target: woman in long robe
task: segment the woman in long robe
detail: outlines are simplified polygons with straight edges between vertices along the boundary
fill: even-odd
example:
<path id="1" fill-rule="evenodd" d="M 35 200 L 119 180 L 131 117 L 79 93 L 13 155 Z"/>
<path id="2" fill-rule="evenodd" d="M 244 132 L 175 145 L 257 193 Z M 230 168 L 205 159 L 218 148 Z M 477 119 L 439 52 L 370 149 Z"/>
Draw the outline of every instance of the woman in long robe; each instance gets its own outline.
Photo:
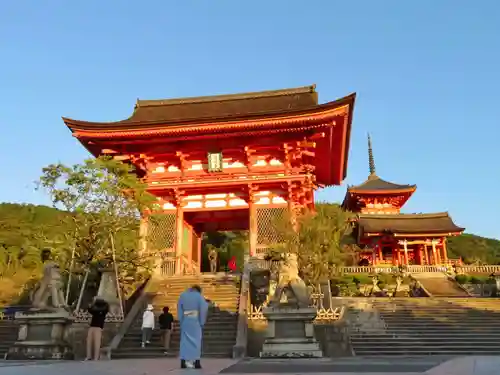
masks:
<path id="1" fill-rule="evenodd" d="M 200 364 L 202 345 L 202 333 L 203 327 L 206 321 L 208 310 L 208 303 L 202 295 L 200 286 L 195 286 L 183 292 L 180 296 L 178 302 L 178 318 L 180 325 L 181 340 L 180 341 L 180 350 L 181 368 L 201 368 L 201 362 Z"/>

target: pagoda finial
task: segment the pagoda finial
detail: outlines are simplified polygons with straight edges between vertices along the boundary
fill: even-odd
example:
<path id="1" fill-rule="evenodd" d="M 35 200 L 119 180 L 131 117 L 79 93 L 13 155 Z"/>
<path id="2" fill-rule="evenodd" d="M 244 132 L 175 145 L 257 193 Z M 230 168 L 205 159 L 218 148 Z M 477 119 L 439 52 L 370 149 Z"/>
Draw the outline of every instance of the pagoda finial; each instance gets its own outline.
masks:
<path id="1" fill-rule="evenodd" d="M 368 151 L 369 163 L 369 167 L 370 177 L 375 176 L 376 176 L 375 162 L 374 159 L 372 146 L 370 134 L 368 132 Z"/>

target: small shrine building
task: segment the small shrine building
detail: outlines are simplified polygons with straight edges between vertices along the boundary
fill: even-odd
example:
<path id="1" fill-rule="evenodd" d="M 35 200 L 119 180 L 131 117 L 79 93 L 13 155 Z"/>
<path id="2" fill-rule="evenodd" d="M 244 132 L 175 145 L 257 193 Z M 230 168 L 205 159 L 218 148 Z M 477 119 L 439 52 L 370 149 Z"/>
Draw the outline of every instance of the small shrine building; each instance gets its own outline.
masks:
<path id="1" fill-rule="evenodd" d="M 181 273 L 187 269 L 201 270 L 201 234 L 208 231 L 249 230 L 249 256 L 258 256 L 265 253 L 270 243 L 276 242 L 277 233 L 272 224 L 276 217 L 303 207 L 312 207 L 314 203 L 314 191 L 320 187 L 340 185 L 346 175 L 351 126 L 355 99 L 355 93 L 330 103 L 319 104 L 315 85 L 300 88 L 237 94 L 175 99 L 137 100 L 133 114 L 125 120 L 113 122 L 93 122 L 63 118 L 64 122 L 81 144 L 94 156 L 107 155 L 134 165 L 139 176 L 147 182 L 149 191 L 157 197 L 160 212 L 149 216 L 145 214 L 141 221 L 141 231 L 144 239 L 141 250 L 159 252 L 163 259 L 163 274 Z"/>
<path id="2" fill-rule="evenodd" d="M 403 185 L 386 181 L 379 177 L 376 173 L 371 140 L 368 135 L 369 175 L 366 181 L 356 186 L 349 186 L 342 207 L 357 214 L 355 233 L 358 244 L 362 248 L 359 265 L 407 265 L 411 264 L 422 265 L 440 265 L 449 263 L 446 244 L 449 236 L 460 235 L 465 229 L 457 226 L 447 212 L 422 214 L 418 213 L 402 214 L 400 210 L 416 190 L 416 185 Z"/>

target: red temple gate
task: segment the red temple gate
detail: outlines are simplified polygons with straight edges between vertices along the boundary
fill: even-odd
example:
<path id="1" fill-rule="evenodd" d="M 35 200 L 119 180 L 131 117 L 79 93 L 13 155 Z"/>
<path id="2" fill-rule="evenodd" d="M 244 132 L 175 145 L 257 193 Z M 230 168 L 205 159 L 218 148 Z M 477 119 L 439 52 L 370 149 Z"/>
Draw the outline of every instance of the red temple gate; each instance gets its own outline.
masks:
<path id="1" fill-rule="evenodd" d="M 201 237 L 203 232 L 229 230 L 249 230 L 249 256 L 258 256 L 265 253 L 269 245 L 279 241 L 278 234 L 273 225 L 275 218 L 303 207 L 314 207 L 314 190 L 320 187 L 340 184 L 346 175 L 351 123 L 355 98 L 354 94 L 333 102 L 318 105 L 318 95 L 314 86 L 299 88 L 241 94 L 165 100 L 138 100 L 132 116 L 126 120 L 110 123 L 100 123 L 63 119 L 73 134 L 94 156 L 107 155 L 134 164 L 138 173 L 148 184 L 148 190 L 156 196 L 162 212 L 142 219 L 141 228 L 143 251 L 160 251 L 167 266 L 165 273 L 179 273 L 185 270 L 199 270 L 201 258 Z"/>

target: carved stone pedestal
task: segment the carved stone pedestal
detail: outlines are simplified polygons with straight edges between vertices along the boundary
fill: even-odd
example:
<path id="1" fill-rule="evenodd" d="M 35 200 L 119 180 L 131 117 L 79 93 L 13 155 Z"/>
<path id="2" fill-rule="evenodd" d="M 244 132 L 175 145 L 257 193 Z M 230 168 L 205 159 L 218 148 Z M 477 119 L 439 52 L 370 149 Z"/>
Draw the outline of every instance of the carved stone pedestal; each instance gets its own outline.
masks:
<path id="1" fill-rule="evenodd" d="M 318 342 L 314 339 L 314 330 L 313 321 L 317 314 L 316 308 L 312 308 L 308 307 L 304 308 L 288 307 L 282 304 L 281 306 L 264 308 L 263 313 L 268 321 L 267 335 L 260 354 L 260 358 L 321 358 L 323 355 Z"/>
<path id="2" fill-rule="evenodd" d="M 5 356 L 6 360 L 46 360 L 50 359 L 71 360 L 75 358 L 72 349 L 67 340 L 68 329 L 72 322 L 71 315 L 67 310 L 58 310 L 54 311 L 46 310 L 30 310 L 22 313 L 16 313 L 15 319 L 20 324 L 18 338 L 14 345 L 9 349 Z"/>

